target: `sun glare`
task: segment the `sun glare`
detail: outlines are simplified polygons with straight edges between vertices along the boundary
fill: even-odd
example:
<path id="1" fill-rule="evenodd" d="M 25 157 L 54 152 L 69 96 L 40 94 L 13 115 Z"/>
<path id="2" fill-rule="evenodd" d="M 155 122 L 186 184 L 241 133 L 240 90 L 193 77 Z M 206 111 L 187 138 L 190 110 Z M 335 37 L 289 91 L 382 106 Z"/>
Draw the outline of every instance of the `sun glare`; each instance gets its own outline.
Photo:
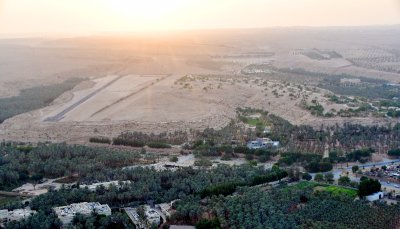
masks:
<path id="1" fill-rule="evenodd" d="M 183 8 L 187 1 L 183 0 L 116 0 L 114 1 L 104 1 L 109 5 L 110 9 L 120 16 L 130 19 L 140 19 L 145 20 L 156 21 L 164 19 L 168 19 L 174 16 L 174 13 L 176 13 Z"/>

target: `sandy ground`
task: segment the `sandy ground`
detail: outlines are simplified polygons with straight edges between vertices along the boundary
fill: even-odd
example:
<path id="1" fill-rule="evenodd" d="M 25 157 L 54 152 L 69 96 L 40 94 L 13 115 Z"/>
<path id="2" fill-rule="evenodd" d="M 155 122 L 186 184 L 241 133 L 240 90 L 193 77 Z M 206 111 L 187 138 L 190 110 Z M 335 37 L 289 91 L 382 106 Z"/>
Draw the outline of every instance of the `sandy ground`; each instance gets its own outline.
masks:
<path id="1" fill-rule="evenodd" d="M 114 137 L 125 131 L 140 131 L 148 133 L 172 132 L 178 130 L 189 131 L 190 129 L 221 128 L 228 124 L 230 120 L 236 118 L 236 107 L 253 107 L 269 111 L 286 119 L 295 124 L 305 124 L 317 127 L 350 121 L 354 123 L 371 124 L 388 122 L 388 119 L 354 118 L 349 119 L 341 118 L 322 118 L 314 116 L 300 106 L 301 100 L 305 95 L 310 100 L 315 99 L 328 108 L 332 107 L 339 109 L 346 105 L 331 104 L 323 95 L 327 91 L 321 90 L 314 91 L 300 90 L 294 85 L 284 85 L 278 81 L 266 80 L 262 78 L 238 76 L 215 76 L 147 75 L 128 75 L 123 77 L 111 76 L 91 81 L 92 87 L 83 87 L 60 99 L 51 106 L 32 112 L 20 115 L 5 121 L 0 127 L 0 138 L 8 140 L 35 141 L 52 141 L 85 142 L 92 136 Z M 70 106 L 116 78 L 118 80 L 68 112 L 58 121 L 47 121 L 48 117 L 53 117 Z"/>
<path id="2" fill-rule="evenodd" d="M 182 155 L 178 156 L 178 161 L 176 162 L 170 162 L 168 157 L 161 158 L 159 162 L 152 164 L 144 165 L 144 167 L 151 167 L 156 169 L 157 170 L 162 170 L 166 169 L 166 166 L 185 167 L 189 167 L 194 166 L 195 161 L 199 159 L 194 156 L 194 154 L 189 154 L 187 155 Z M 209 158 L 213 164 L 211 166 L 216 167 L 221 164 L 233 166 L 236 165 L 241 165 L 249 163 L 249 161 L 243 158 L 233 158 L 230 160 L 222 160 L 218 157 L 213 157 L 215 158 Z M 268 161 L 270 162 L 263 163 L 259 163 L 257 164 L 258 166 L 262 166 L 266 169 L 271 169 L 276 161 Z M 134 165 L 130 166 L 124 167 L 124 169 L 130 169 L 135 168 L 139 166 L 143 167 L 143 165 Z"/>
<path id="3" fill-rule="evenodd" d="M 53 40 L 17 41 L 0 41 L 0 97 L 17 95 L 21 89 L 60 82 L 70 77 L 84 77 L 90 79 L 80 84 L 73 90 L 62 95 L 47 107 L 10 118 L 0 125 L 0 139 L 19 141 L 52 141 L 85 142 L 92 136 L 114 137 L 125 131 L 140 131 L 148 133 L 169 132 L 177 130 L 203 129 L 208 127 L 221 128 L 236 116 L 236 107 L 250 107 L 262 109 L 282 117 L 294 124 L 303 124 L 315 126 L 340 124 L 346 122 L 365 124 L 384 124 L 396 121 L 383 118 L 322 118 L 313 116 L 299 105 L 304 97 L 309 101 L 315 99 L 325 107 L 325 111 L 345 109 L 344 105 L 332 104 L 323 96 L 327 91 L 307 89 L 299 92 L 296 85 L 285 85 L 278 76 L 268 78 L 240 75 L 241 69 L 250 64 L 272 63 L 275 67 L 302 68 L 311 71 L 336 74 L 344 73 L 399 82 L 400 75 L 356 66 L 344 58 L 325 60 L 315 60 L 302 55 L 294 55 L 295 51 L 300 49 L 347 50 L 364 50 L 373 46 L 383 49 L 395 49 L 400 47 L 400 42 L 393 34 L 400 34 L 398 29 L 305 29 L 233 30 L 197 32 L 150 37 L 93 37 Z"/>
<path id="4" fill-rule="evenodd" d="M 48 189 L 51 187 L 55 189 L 56 190 L 60 189 L 63 186 L 61 185 L 63 184 L 54 182 L 54 181 L 58 179 L 50 179 L 40 184 L 37 184 L 34 188 L 33 184 L 29 183 L 27 183 L 13 190 L 15 192 L 17 192 L 25 194 L 30 194 L 35 196 L 43 194 L 48 192 Z"/>
<path id="5" fill-rule="evenodd" d="M 329 74 L 346 74 L 356 76 L 386 80 L 391 82 L 396 83 L 400 82 L 400 74 L 388 72 L 384 72 L 372 69 L 368 69 L 355 66 L 350 62 L 344 58 L 325 60 L 314 60 L 302 55 L 293 55 L 293 50 L 277 55 L 275 60 L 274 65 L 279 68 L 299 68 L 304 69 L 311 72 L 319 72 Z"/>

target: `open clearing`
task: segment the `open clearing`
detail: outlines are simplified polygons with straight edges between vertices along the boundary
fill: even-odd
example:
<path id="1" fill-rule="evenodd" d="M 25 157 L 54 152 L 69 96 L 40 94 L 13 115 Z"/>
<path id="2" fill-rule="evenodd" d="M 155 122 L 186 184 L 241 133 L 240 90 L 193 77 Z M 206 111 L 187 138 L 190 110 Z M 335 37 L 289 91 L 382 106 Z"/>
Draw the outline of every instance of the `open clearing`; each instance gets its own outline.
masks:
<path id="1" fill-rule="evenodd" d="M 55 100 L 47 107 L 12 117 L 0 125 L 0 139 L 16 141 L 50 141 L 87 142 L 90 137 L 97 136 L 114 137 L 125 131 L 138 131 L 150 133 L 197 130 L 225 127 L 236 115 L 236 108 L 251 107 L 261 109 L 277 115 L 295 124 L 317 127 L 341 124 L 347 122 L 371 125 L 395 123 L 396 119 L 369 116 L 349 117 L 334 116 L 330 118 L 312 115 L 302 104 L 320 104 L 326 112 L 350 109 L 346 104 L 333 103 L 325 96 L 332 93 L 318 87 L 318 79 L 311 75 L 300 76 L 282 72 L 275 69 L 301 69 L 322 74 L 346 74 L 384 80 L 391 83 L 400 83 L 400 74 L 395 71 L 400 65 L 397 61 L 399 41 L 393 33 L 400 34 L 399 30 L 389 33 L 385 30 L 366 29 L 362 30 L 349 30 L 341 28 L 324 30 L 314 29 L 285 29 L 206 31 L 170 34 L 161 36 L 103 37 L 92 37 L 51 40 L 32 40 L 0 41 L 0 97 L 14 96 L 22 89 L 40 85 L 48 85 L 76 77 L 88 79 Z M 266 66 L 265 70 L 250 73 L 242 71 L 251 65 Z M 390 68 L 382 67 L 390 62 Z M 391 44 L 390 48 L 381 44 Z"/>
<path id="2" fill-rule="evenodd" d="M 390 120 L 376 118 L 372 120 L 368 117 L 348 118 L 337 117 L 331 118 L 315 117 L 301 107 L 302 98 L 305 97 L 309 100 L 315 100 L 327 107 L 343 108 L 347 105 L 332 104 L 323 96 L 325 91 L 321 89 L 315 91 L 301 90 L 293 84 L 285 85 L 278 81 L 266 80 L 262 78 L 241 76 L 218 76 L 144 75 L 128 75 L 123 77 L 111 76 L 94 80 L 92 87 L 74 91 L 68 98 L 55 103 L 51 106 L 32 112 L 20 115 L 5 121 L 2 125 L 0 131 L 0 136 L 6 139 L 10 138 L 28 141 L 57 141 L 84 142 L 94 135 L 109 137 L 116 136 L 125 131 L 138 131 L 149 133 L 171 132 L 176 130 L 189 131 L 190 129 L 221 128 L 228 124 L 230 120 L 236 118 L 236 107 L 252 107 L 267 110 L 284 118 L 295 124 L 304 124 L 318 127 L 322 125 L 332 125 L 350 120 L 355 123 L 368 124 L 390 122 Z M 116 79 L 113 83 L 105 88 L 101 88 Z M 92 95 L 86 101 L 87 95 Z M 103 89 L 94 94 L 99 88 Z"/>

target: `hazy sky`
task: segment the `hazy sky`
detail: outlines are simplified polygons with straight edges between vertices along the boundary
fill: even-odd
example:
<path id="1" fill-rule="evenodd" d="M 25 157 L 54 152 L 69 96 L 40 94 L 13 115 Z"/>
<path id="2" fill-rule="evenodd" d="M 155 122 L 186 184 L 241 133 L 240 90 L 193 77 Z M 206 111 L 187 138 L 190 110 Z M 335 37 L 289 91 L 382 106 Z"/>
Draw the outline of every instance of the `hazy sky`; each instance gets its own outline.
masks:
<path id="1" fill-rule="evenodd" d="M 400 24 L 400 0 L 0 0 L 0 34 L 32 34 L 45 36 L 55 34 L 88 34 L 101 32 L 173 29 L 222 28 L 233 28 L 284 26 L 332 26 L 365 25 Z"/>

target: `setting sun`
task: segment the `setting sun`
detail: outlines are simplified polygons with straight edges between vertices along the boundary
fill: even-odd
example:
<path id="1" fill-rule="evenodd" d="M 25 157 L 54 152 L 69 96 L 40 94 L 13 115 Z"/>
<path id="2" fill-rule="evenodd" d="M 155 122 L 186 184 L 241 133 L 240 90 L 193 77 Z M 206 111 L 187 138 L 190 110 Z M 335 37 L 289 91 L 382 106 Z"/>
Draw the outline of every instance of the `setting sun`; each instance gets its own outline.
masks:
<path id="1" fill-rule="evenodd" d="M 127 17 L 127 19 L 132 18 L 138 18 L 157 21 L 162 19 L 166 17 L 173 17 L 175 13 L 184 7 L 188 1 L 182 0 L 167 0 L 169 1 L 161 0 L 126 0 L 106 1 L 102 0 L 102 4 L 111 10 L 119 16 Z"/>
<path id="2" fill-rule="evenodd" d="M 346 0 L 327 1 L 309 0 L 282 0 L 278 1 L 270 0 L 233 0 L 225 1 L 203 0 L 72 0 L 0 0 L 0 35 L 9 34 L 41 34 L 46 36 L 60 34 L 89 34 L 107 32 L 124 32 L 156 30 L 238 28 L 247 28 L 277 26 L 322 26 L 345 25 L 394 24 L 400 20 L 399 5 L 396 0 L 377 1 L 373 0 L 354 0 L 350 2 Z"/>

